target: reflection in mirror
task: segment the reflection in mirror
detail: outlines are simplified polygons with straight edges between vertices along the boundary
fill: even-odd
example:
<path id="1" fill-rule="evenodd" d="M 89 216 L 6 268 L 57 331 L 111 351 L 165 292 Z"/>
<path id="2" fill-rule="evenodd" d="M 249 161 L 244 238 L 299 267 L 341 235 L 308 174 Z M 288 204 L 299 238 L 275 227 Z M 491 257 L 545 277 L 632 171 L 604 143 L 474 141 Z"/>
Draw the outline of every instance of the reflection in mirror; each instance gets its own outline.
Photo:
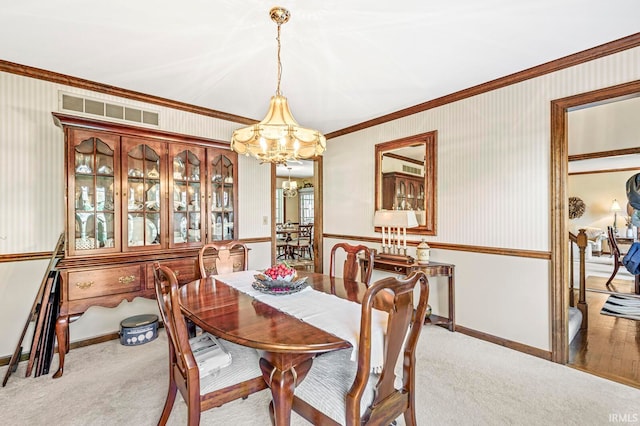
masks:
<path id="1" fill-rule="evenodd" d="M 419 226 L 414 228 L 407 229 L 408 233 L 431 235 L 436 235 L 436 166 L 437 162 L 436 153 L 436 131 L 376 145 L 376 210 L 414 210 Z"/>

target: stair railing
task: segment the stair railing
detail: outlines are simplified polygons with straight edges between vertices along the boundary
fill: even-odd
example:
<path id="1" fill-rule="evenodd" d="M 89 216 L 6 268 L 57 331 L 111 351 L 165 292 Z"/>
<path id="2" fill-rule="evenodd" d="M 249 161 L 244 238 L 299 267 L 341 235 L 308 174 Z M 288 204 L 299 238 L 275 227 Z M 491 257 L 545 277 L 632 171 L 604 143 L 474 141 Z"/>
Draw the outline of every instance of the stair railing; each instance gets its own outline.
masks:
<path id="1" fill-rule="evenodd" d="M 579 287 L 577 307 L 582 314 L 582 318 L 581 329 L 586 329 L 588 325 L 588 307 L 586 301 L 586 283 L 585 260 L 585 254 L 588 241 L 585 229 L 579 229 L 578 235 L 569 232 L 569 237 L 571 249 L 570 252 L 570 286 L 569 303 L 571 307 L 576 307 L 574 291 L 574 255 L 573 244 L 577 244 L 579 255 Z"/>

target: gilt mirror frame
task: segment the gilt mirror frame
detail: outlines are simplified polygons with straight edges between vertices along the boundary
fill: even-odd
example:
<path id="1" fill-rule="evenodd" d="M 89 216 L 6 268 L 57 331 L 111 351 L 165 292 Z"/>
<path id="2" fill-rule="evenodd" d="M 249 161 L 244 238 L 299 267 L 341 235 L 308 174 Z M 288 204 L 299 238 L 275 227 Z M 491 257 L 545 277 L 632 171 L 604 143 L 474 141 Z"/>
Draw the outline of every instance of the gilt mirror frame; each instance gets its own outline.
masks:
<path id="1" fill-rule="evenodd" d="M 375 145 L 375 211 L 385 208 L 406 209 L 413 209 L 417 212 L 423 210 L 423 217 L 418 217 L 419 226 L 407 229 L 408 234 L 428 235 L 432 236 L 436 235 L 437 223 L 437 131 L 432 131 Z M 398 204 L 397 200 L 391 201 L 383 198 L 385 185 L 383 180 L 390 179 L 389 175 L 383 179 L 383 173 L 386 175 L 395 174 L 399 176 L 415 177 L 419 175 L 399 171 L 387 173 L 383 171 L 383 157 L 393 158 L 402 162 L 404 170 L 411 170 L 412 165 L 424 167 L 424 193 L 422 197 L 415 197 L 413 202 L 409 202 L 403 206 Z M 424 156 L 422 162 L 418 159 L 403 156 L 403 149 L 415 147 L 424 146 Z M 418 205 L 418 198 L 423 198 L 424 207 Z M 375 227 L 376 231 L 380 232 L 380 227 Z M 396 194 L 398 189 L 393 190 Z"/>

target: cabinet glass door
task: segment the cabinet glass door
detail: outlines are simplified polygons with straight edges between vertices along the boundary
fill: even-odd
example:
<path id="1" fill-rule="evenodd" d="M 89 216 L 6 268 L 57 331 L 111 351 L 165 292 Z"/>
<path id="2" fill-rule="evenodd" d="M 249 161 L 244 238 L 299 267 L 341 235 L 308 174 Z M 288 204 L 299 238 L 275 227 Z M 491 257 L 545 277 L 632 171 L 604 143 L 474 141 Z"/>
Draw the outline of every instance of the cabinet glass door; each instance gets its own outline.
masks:
<path id="1" fill-rule="evenodd" d="M 210 184 L 209 208 L 210 216 L 210 241 L 232 240 L 236 238 L 235 219 L 236 200 L 235 197 L 235 189 L 237 173 L 235 166 L 237 157 L 225 150 L 210 150 L 208 155 Z"/>
<path id="2" fill-rule="evenodd" d="M 417 210 L 424 210 L 425 208 L 424 202 L 425 198 L 424 188 L 424 184 L 419 184 L 419 191 L 417 196 L 416 209 Z"/>
<path id="3" fill-rule="evenodd" d="M 408 209 L 414 209 L 414 205 L 416 193 L 416 189 L 414 183 L 409 181 L 407 184 L 407 198 L 405 208 Z"/>
<path id="4" fill-rule="evenodd" d="M 397 202 L 395 207 L 398 209 L 405 209 L 405 202 L 407 190 L 406 187 L 404 180 L 399 180 L 397 186 L 398 189 L 396 197 L 397 198 Z"/>
<path id="5" fill-rule="evenodd" d="M 162 191 L 161 175 L 164 171 L 164 165 L 161 159 L 163 145 L 157 144 L 141 143 L 135 140 L 125 140 L 122 152 L 126 153 L 123 165 L 123 173 L 126 177 L 123 189 L 123 198 L 127 197 L 124 209 L 127 226 L 123 229 L 125 248 L 132 250 L 163 246 L 162 241 L 162 235 L 163 223 L 161 209 L 164 208 L 161 195 Z"/>
<path id="6" fill-rule="evenodd" d="M 72 176 L 69 182 L 70 190 L 73 197 L 69 220 L 70 224 L 69 229 L 74 229 L 74 234 L 69 246 L 72 252 L 86 252 L 92 250 L 102 250 L 113 251 L 116 247 L 116 205 L 117 182 L 114 177 L 116 161 L 115 141 L 98 137 L 91 137 L 85 132 L 74 132 L 74 146 L 70 161 L 73 166 Z"/>
<path id="7" fill-rule="evenodd" d="M 204 196 L 202 192 L 201 178 L 203 170 L 204 149 L 192 147 L 185 149 L 178 146 L 172 148 L 172 152 L 170 157 L 172 182 L 170 198 L 172 202 L 172 226 L 171 236 L 172 246 L 185 244 L 190 245 L 199 245 L 203 240 L 203 227 L 201 222 Z"/>

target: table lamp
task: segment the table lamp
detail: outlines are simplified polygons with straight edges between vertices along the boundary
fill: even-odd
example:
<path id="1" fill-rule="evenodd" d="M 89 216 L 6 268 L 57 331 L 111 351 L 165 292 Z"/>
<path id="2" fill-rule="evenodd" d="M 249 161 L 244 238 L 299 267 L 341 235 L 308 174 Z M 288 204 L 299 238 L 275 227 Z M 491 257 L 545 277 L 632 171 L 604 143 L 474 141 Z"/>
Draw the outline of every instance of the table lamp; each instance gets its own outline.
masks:
<path id="1" fill-rule="evenodd" d="M 374 226 L 381 227 L 382 233 L 382 252 L 377 255 L 379 257 L 407 261 L 414 261 L 407 254 L 407 250 L 406 229 L 419 226 L 414 211 L 410 210 L 377 210 L 374 215 Z"/>
<path id="2" fill-rule="evenodd" d="M 617 223 L 617 212 L 622 210 L 620 205 L 617 201 L 617 199 L 614 199 L 612 203 L 611 208 L 610 210 L 614 212 L 614 216 L 613 229 L 615 235 L 618 236 Z"/>

